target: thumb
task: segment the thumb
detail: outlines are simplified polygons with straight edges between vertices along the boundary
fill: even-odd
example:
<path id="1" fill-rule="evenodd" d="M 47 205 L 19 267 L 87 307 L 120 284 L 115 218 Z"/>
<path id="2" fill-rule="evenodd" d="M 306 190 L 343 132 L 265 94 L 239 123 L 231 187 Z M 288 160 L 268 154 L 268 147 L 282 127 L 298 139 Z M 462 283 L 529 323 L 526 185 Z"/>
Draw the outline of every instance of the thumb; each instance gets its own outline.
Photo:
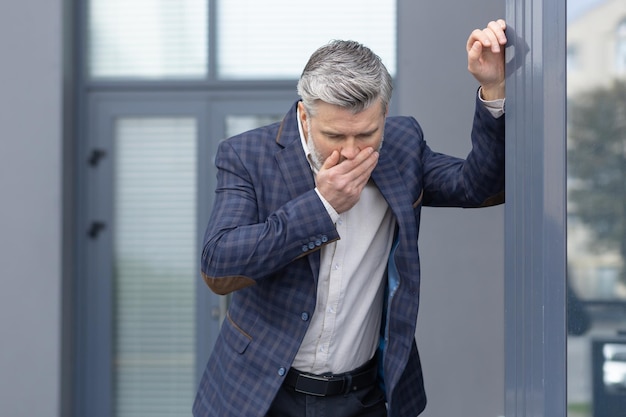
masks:
<path id="1" fill-rule="evenodd" d="M 468 69 L 474 76 L 479 71 L 480 65 L 480 60 L 482 55 L 483 49 L 482 42 L 476 41 L 471 45 L 471 47 L 468 51 Z"/>
<path id="2" fill-rule="evenodd" d="M 482 52 L 482 45 L 480 41 L 476 40 L 471 46 L 471 47 L 468 51 L 468 56 L 470 60 L 471 61 L 475 61 L 479 59 Z"/>

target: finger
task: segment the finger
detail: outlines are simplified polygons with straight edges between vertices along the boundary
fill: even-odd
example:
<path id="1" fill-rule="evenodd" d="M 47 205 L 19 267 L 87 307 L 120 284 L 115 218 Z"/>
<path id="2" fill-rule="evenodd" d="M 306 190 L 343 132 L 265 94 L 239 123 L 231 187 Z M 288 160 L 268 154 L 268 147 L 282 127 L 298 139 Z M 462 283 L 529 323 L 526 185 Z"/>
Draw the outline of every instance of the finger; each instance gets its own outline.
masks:
<path id="1" fill-rule="evenodd" d="M 485 39 L 484 34 L 483 36 L 482 30 L 478 29 L 474 29 L 476 30 L 473 30 L 468 39 L 466 46 L 466 50 L 469 52 L 472 48 L 476 42 L 483 42 Z M 488 38 L 487 41 L 488 43 Z M 489 46 L 491 45 L 486 45 Z"/>
<path id="2" fill-rule="evenodd" d="M 337 173 L 344 176 L 346 181 L 351 182 L 361 183 L 368 178 L 376 165 L 378 157 L 378 153 L 374 151 L 370 146 L 360 151 L 354 159 L 342 161 L 337 167 Z"/>
<path id="3" fill-rule="evenodd" d="M 489 22 L 488 27 L 495 35 L 499 44 L 502 45 L 506 44 L 507 40 L 505 33 L 506 27 L 506 22 L 502 19 L 498 19 L 497 21 L 493 21 Z"/>
<path id="4" fill-rule="evenodd" d="M 329 169 L 337 165 L 340 159 L 340 156 L 338 151 L 334 150 L 329 157 L 325 160 L 321 169 Z"/>
<path id="5" fill-rule="evenodd" d="M 471 33 L 466 46 L 468 53 L 476 41 L 480 41 L 483 47 L 490 48 L 493 53 L 500 53 L 500 45 L 506 44 L 507 39 L 504 31 L 506 28 L 506 22 L 502 19 L 489 22 L 487 26 L 483 30 L 476 29 Z"/>
<path id="6" fill-rule="evenodd" d="M 482 43 L 477 40 L 470 46 L 467 57 L 468 59 L 468 68 L 471 73 L 475 72 L 480 64 L 480 59 L 482 55 L 483 49 Z"/>
<path id="7" fill-rule="evenodd" d="M 472 60 L 478 60 L 480 57 L 482 53 L 483 48 L 483 44 L 480 41 L 476 40 L 470 46 L 468 50 L 468 57 Z"/>
<path id="8" fill-rule="evenodd" d="M 483 42 L 483 46 L 488 48 L 490 47 L 493 53 L 500 53 L 500 46 L 499 39 L 496 32 L 501 31 L 499 24 L 496 28 L 497 23 L 493 22 L 490 22 L 489 26 L 482 31 L 484 36 L 488 39 L 488 42 Z"/>
<path id="9" fill-rule="evenodd" d="M 367 147 L 360 150 L 358 154 L 354 158 L 348 159 L 344 159 L 339 165 L 343 168 L 341 172 L 346 173 L 352 171 L 360 165 L 370 157 L 374 151 L 372 147 Z"/>
<path id="10" fill-rule="evenodd" d="M 365 152 L 362 151 L 355 159 L 356 165 L 352 172 L 357 180 L 361 183 L 366 183 L 377 164 L 379 153 L 370 148 L 371 151 Z"/>
<path id="11" fill-rule="evenodd" d="M 360 151 L 354 159 L 354 160 L 357 164 L 361 164 L 371 159 L 372 156 L 375 152 L 373 148 L 371 147 L 366 147 Z"/>

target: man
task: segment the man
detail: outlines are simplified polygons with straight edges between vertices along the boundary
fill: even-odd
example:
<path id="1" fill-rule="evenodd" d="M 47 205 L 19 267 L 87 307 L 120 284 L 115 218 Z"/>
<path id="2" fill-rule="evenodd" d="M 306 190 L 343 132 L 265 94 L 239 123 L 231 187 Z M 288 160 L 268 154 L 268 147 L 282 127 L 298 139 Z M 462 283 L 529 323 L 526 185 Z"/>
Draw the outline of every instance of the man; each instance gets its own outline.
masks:
<path id="1" fill-rule="evenodd" d="M 417 416 L 426 405 L 420 362 L 414 338 L 419 301 L 420 270 L 417 243 L 421 206 L 478 207 L 502 202 L 504 183 L 504 66 L 505 22 L 499 19 L 472 33 L 467 42 L 468 68 L 480 84 L 472 133 L 472 151 L 465 160 L 432 152 L 424 142 L 419 124 L 411 117 L 387 117 L 392 88 L 389 74 L 377 56 L 357 42 L 335 41 L 313 53 L 297 85 L 300 98 L 281 122 L 247 132 L 223 142 L 217 155 L 218 181 L 215 204 L 205 236 L 202 258 L 202 276 L 211 289 L 219 294 L 233 293 L 228 313 L 202 379 L 194 406 L 194 416 Z"/>

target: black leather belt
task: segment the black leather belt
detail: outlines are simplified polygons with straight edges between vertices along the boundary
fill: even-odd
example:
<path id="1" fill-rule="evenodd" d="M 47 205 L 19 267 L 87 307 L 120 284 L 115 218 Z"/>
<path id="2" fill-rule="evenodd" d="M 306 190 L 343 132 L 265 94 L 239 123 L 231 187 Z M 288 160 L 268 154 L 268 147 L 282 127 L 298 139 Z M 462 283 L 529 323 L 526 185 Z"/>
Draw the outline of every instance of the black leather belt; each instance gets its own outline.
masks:
<path id="1" fill-rule="evenodd" d="M 342 394 L 368 387 L 374 384 L 377 379 L 377 365 L 376 360 L 372 360 L 367 364 L 351 372 L 337 375 L 317 375 L 301 372 L 293 368 L 288 371 L 284 383 L 293 388 L 298 392 L 305 394 L 317 396 L 330 396 Z"/>

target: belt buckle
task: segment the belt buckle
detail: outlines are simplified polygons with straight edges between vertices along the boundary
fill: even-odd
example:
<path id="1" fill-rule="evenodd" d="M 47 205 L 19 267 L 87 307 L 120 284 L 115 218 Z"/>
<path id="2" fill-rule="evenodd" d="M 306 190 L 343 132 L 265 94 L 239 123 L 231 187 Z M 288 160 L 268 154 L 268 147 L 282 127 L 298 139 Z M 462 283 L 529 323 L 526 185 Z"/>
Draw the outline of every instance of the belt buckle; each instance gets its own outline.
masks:
<path id="1" fill-rule="evenodd" d="M 303 394 L 316 396 L 323 397 L 327 395 L 329 378 L 321 376 L 309 375 L 303 374 L 299 374 L 294 387 L 295 391 Z M 312 388 L 307 388 L 307 381 L 311 381 L 311 383 L 322 382 L 324 387 L 324 393 L 317 391 L 315 392 L 310 389 Z"/>

